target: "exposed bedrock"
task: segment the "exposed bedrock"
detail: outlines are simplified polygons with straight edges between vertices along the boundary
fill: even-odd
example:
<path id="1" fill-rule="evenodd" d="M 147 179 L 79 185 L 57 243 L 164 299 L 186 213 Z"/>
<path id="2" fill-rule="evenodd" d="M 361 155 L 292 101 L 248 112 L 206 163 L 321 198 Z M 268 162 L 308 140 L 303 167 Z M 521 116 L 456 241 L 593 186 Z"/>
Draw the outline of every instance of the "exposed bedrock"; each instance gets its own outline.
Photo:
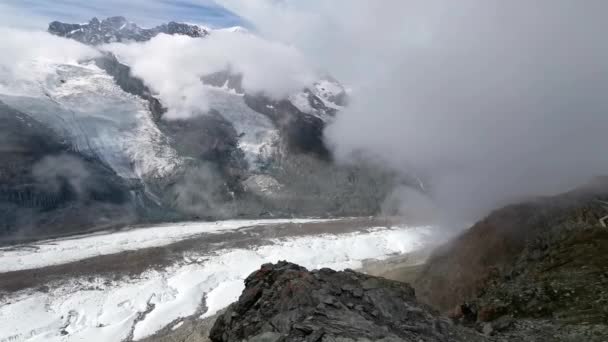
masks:
<path id="1" fill-rule="evenodd" d="M 270 341 L 391 341 L 483 341 L 482 337 L 471 331 L 452 325 L 429 307 L 417 302 L 413 288 L 406 284 L 366 275 L 350 270 L 339 272 L 328 269 L 311 271 L 288 262 L 264 265 L 245 280 L 246 287 L 238 301 L 230 306 L 217 320 L 209 336 L 213 342 Z"/>

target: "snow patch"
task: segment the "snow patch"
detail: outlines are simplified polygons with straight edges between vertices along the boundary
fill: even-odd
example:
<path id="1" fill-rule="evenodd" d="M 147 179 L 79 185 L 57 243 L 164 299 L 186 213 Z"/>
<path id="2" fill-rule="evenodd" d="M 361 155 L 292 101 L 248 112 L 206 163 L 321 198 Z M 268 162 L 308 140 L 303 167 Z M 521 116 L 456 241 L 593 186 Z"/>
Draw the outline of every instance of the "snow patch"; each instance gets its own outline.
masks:
<path id="1" fill-rule="evenodd" d="M 298 110 L 304 113 L 310 114 L 314 114 L 315 113 L 315 109 L 311 106 L 309 102 L 308 95 L 306 92 L 302 91 L 295 94 L 290 95 L 288 99 Z"/>
<path id="2" fill-rule="evenodd" d="M 340 84 L 338 82 L 325 79 L 317 82 L 314 84 L 314 88 L 312 90 L 313 94 L 320 98 L 323 102 L 326 107 L 331 108 L 339 110 L 344 108 L 336 103 L 336 97 L 342 94 L 347 94 L 345 88 Z"/>
<path id="3" fill-rule="evenodd" d="M 277 151 L 280 138 L 279 132 L 273 123 L 264 115 L 253 110 L 245 103 L 244 98 L 240 95 L 230 91 L 224 91 L 216 87 L 207 87 L 210 95 L 209 103 L 210 107 L 216 110 L 226 119 L 231 122 L 236 131 L 239 136 L 239 148 L 243 151 L 250 170 L 256 171 L 267 165 L 274 156 Z"/>

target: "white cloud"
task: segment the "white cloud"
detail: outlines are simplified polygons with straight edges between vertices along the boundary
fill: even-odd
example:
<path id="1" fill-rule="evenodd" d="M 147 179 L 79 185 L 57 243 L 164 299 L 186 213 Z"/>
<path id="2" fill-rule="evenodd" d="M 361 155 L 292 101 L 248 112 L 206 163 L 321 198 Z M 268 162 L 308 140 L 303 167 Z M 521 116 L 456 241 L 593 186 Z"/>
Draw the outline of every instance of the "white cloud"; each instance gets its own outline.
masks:
<path id="1" fill-rule="evenodd" d="M 130 66 L 134 75 L 143 79 L 160 98 L 169 111 L 165 117 L 169 119 L 179 119 L 201 114 L 209 110 L 206 88 L 200 81 L 201 76 L 229 69 L 233 72 L 243 74 L 243 88 L 249 93 L 262 93 L 273 98 L 282 98 L 311 84 L 317 79 L 316 74 L 303 57 L 294 47 L 265 40 L 254 35 L 237 32 L 215 31 L 203 40 L 184 36 L 171 36 L 162 34 L 145 43 L 113 44 L 102 47 L 116 54 Z"/>
<path id="2" fill-rule="evenodd" d="M 434 199 L 449 211 L 478 215 L 500 204 L 527 196 L 565 191 L 599 174 L 608 174 L 608 158 L 604 157 L 608 124 L 608 42 L 604 37 L 608 27 L 608 1 L 542 0 L 533 2 L 492 0 L 432 1 L 394 0 L 381 1 L 349 0 L 322 1 L 222 0 L 222 4 L 253 22 L 264 35 L 293 43 L 315 62 L 325 67 L 354 88 L 352 104 L 325 133 L 338 156 L 345 157 L 359 151 L 383 157 L 388 164 L 407 173 L 413 171 L 426 176 Z"/>
<path id="3" fill-rule="evenodd" d="M 390 0 L 377 1 L 367 0 L 311 0 L 307 1 L 287 0 L 218 0 L 218 3 L 253 23 L 260 34 L 267 38 L 294 45 L 307 54 L 309 58 L 323 67 L 344 82 L 355 85 L 367 82 L 378 73 L 385 72 L 390 65 L 397 63 L 406 47 L 423 43 L 429 38 L 428 26 L 438 19 L 443 9 L 432 1 Z M 421 13 L 420 8 L 427 9 L 426 13 Z"/>
<path id="4" fill-rule="evenodd" d="M 42 76 L 30 67 L 32 62 L 39 62 L 47 64 L 59 64 L 76 63 L 80 60 L 95 57 L 98 53 L 96 50 L 72 40 L 67 39 L 54 36 L 45 32 L 21 30 L 9 28 L 0 27 L 0 45 L 2 48 L 2 53 L 0 53 L 0 88 L 4 87 L 15 88 L 20 81 L 32 81 L 37 80 Z"/>

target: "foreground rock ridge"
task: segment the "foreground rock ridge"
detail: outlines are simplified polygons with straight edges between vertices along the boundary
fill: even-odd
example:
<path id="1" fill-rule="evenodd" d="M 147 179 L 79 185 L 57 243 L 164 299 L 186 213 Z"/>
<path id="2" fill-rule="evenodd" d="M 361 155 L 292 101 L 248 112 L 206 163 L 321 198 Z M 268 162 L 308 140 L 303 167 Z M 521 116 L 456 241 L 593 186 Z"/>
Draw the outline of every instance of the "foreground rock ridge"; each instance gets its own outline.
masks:
<path id="1" fill-rule="evenodd" d="M 475 333 L 453 325 L 429 307 L 417 302 L 413 288 L 407 284 L 367 275 L 350 270 L 339 272 L 328 269 L 310 271 L 300 266 L 285 261 L 275 264 L 265 264 L 245 280 L 246 287 L 238 301 L 230 306 L 217 320 L 209 336 L 213 342 L 260 341 L 382 341 L 386 342 L 409 341 L 481 341 L 482 337 Z"/>

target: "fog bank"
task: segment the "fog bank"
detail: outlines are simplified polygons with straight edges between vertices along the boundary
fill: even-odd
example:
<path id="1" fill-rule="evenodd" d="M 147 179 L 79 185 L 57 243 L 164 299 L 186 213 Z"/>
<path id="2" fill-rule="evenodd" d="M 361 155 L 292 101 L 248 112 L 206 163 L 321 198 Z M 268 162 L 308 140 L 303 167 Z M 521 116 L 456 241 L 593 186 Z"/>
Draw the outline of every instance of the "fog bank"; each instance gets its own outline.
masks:
<path id="1" fill-rule="evenodd" d="M 448 214 L 474 218 L 499 205 L 529 196 L 565 191 L 597 175 L 608 173 L 608 158 L 606 154 L 608 123 L 608 41 L 604 36 L 608 29 L 608 3 L 604 1 L 544 0 L 534 2 L 486 0 L 442 1 L 309 1 L 305 3 L 292 1 L 249 1 L 227 0 L 222 2 L 257 25 L 261 33 L 279 40 L 291 41 L 316 63 L 324 66 L 353 89 L 352 103 L 326 131 L 326 138 L 340 160 L 347 162 L 352 155 L 362 153 L 381 157 L 392 167 L 407 173 L 414 173 L 425 181 L 426 190 L 438 206 Z"/>
<path id="2" fill-rule="evenodd" d="M 242 86 L 245 91 L 252 94 L 262 93 L 269 97 L 279 99 L 310 85 L 317 80 L 317 75 L 301 53 L 292 46 L 263 39 L 255 35 L 238 31 L 216 30 L 207 37 L 200 39 L 184 36 L 160 34 L 147 42 L 126 44 L 120 43 L 110 44 L 102 48 L 114 53 L 131 66 L 133 75 L 142 79 L 159 97 L 168 110 L 164 118 L 169 119 L 183 119 L 208 112 L 209 108 L 209 95 L 206 87 L 201 81 L 201 77 L 228 70 L 233 73 L 243 75 Z"/>

